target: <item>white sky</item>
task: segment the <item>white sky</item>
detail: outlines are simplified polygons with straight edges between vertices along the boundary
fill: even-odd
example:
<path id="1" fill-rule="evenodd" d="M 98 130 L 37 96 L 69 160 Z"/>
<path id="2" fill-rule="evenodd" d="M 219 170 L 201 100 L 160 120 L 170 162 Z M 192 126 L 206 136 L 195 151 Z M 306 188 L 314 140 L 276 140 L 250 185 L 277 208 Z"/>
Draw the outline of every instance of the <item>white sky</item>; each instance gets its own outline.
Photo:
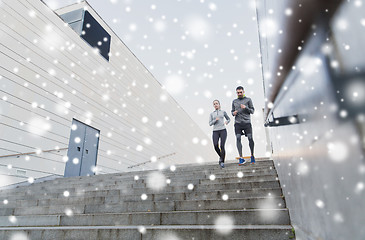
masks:
<path id="1" fill-rule="evenodd" d="M 257 157 L 265 155 L 265 131 L 263 124 L 262 109 L 264 105 L 263 88 L 260 65 L 258 35 L 254 0 L 209 1 L 205 0 L 158 0 L 148 1 L 126 0 L 88 0 L 89 3 L 104 20 L 149 70 L 161 84 L 165 85 L 172 96 L 211 139 L 212 127 L 208 125 L 209 114 L 214 110 L 211 102 L 215 99 L 220 100 L 223 109 L 230 115 L 232 100 L 236 97 L 235 88 L 241 84 L 245 89 L 247 96 L 252 98 L 257 113 L 252 117 L 256 153 Z M 233 126 L 234 120 L 231 116 L 231 123 L 227 126 L 228 136 L 226 145 L 227 151 L 227 159 L 231 159 L 237 156 Z M 248 140 L 243 140 L 243 151 L 245 156 L 249 155 Z M 46 0 L 48 4 L 56 8 L 60 7 L 59 0 Z M 62 1 L 62 4 L 76 2 L 75 0 Z"/>

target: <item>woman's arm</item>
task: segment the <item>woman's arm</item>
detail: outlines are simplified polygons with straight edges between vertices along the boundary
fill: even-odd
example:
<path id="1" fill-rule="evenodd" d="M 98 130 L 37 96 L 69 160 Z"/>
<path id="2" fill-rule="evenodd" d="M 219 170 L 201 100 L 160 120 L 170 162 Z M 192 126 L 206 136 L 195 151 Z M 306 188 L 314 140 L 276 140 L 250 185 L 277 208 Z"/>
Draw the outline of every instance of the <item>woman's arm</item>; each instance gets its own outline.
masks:
<path id="1" fill-rule="evenodd" d="M 224 116 L 226 119 L 227 120 L 226 123 L 227 125 L 230 121 L 230 118 L 226 112 L 224 110 Z"/>
<path id="2" fill-rule="evenodd" d="M 209 125 L 211 126 L 215 124 L 216 120 L 216 119 L 213 118 L 213 114 L 211 112 L 209 119 Z"/>

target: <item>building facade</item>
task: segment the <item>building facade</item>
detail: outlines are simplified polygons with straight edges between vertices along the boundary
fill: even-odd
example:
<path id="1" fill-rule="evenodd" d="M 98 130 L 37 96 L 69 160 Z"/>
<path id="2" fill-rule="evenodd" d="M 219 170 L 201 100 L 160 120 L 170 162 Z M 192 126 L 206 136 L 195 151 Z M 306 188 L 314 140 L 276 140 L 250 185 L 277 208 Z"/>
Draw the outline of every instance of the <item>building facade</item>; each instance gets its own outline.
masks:
<path id="1" fill-rule="evenodd" d="M 0 60 L 0 94 L 1 98 L 0 105 L 0 171 L 1 185 L 5 185 L 50 176 L 63 176 L 67 164 L 80 167 L 85 157 L 91 155 L 95 156 L 87 166 L 86 174 L 99 174 L 146 169 L 162 168 L 173 164 L 212 161 L 214 156 L 207 139 L 201 130 L 138 59 L 98 15 L 86 1 L 60 9 L 54 12 L 39 0 L 13 1 L 0 1 Z"/>

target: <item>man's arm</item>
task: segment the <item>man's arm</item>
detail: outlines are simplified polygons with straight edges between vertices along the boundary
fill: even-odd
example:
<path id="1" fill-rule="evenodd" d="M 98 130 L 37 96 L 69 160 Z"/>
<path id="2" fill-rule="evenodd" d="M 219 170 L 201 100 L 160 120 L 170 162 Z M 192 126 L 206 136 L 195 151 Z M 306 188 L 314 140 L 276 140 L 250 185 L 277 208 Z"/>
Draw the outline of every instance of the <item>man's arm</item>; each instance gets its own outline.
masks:
<path id="1" fill-rule="evenodd" d="M 255 111 L 251 98 L 248 102 L 247 110 L 248 110 L 250 114 L 254 114 L 254 110 Z"/>
<path id="2" fill-rule="evenodd" d="M 237 115 L 237 111 L 235 110 L 234 101 L 232 101 L 232 111 L 231 109 L 232 116 L 236 116 Z"/>

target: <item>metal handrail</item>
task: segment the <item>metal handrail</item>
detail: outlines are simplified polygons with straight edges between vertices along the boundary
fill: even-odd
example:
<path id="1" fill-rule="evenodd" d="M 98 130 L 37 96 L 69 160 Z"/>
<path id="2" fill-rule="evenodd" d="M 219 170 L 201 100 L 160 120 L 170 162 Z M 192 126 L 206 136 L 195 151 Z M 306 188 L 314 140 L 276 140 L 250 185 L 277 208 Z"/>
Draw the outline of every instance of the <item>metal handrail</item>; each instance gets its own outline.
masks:
<path id="1" fill-rule="evenodd" d="M 147 161 L 137 164 L 129 166 L 128 168 L 132 168 L 136 167 L 152 162 L 150 159 L 149 161 Z M 172 156 L 176 154 L 176 152 L 173 153 L 164 155 L 157 158 L 158 160 L 169 157 L 170 156 Z"/>
<path id="2" fill-rule="evenodd" d="M 29 153 L 25 153 L 13 154 L 0 156 L 0 158 L 12 157 L 16 157 L 14 156 L 18 157 L 26 155 L 30 155 L 37 154 L 37 152 L 27 152 Z M 46 153 L 55 151 L 59 152 L 59 151 L 68 149 L 68 146 L 67 148 L 63 148 L 57 149 L 46 150 L 42 151 L 42 153 Z"/>
<path id="3" fill-rule="evenodd" d="M 176 152 L 173 153 L 161 156 L 157 158 L 158 160 L 161 159 L 174 155 L 176 155 Z"/>
<path id="4" fill-rule="evenodd" d="M 32 169 L 21 167 L 12 167 L 15 169 L 28 171 L 40 173 L 46 174 L 50 174 L 54 175 L 63 176 L 52 172 L 48 172 L 39 170 Z M 4 164 L 0 164 L 0 167 L 8 167 L 8 165 Z"/>

